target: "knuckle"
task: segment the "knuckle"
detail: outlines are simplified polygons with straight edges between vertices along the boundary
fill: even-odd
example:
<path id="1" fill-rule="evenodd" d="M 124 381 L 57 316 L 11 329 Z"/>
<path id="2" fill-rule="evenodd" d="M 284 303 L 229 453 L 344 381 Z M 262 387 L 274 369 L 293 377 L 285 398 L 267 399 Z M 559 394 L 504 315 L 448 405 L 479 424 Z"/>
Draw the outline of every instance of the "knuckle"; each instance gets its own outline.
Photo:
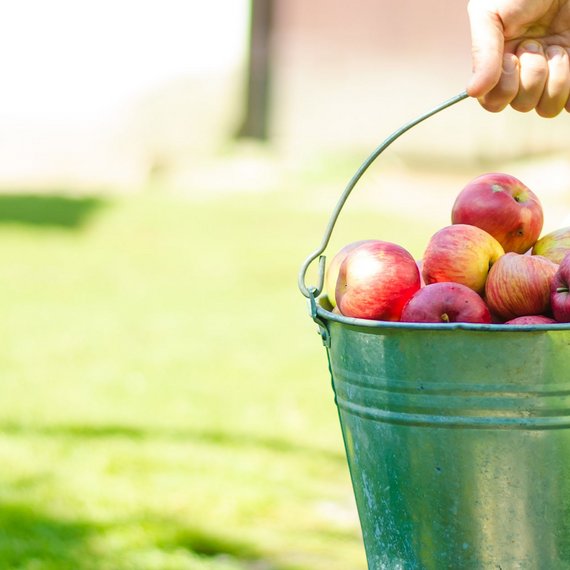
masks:
<path id="1" fill-rule="evenodd" d="M 545 118 L 553 118 L 557 116 L 561 111 L 563 107 L 559 107 L 543 106 L 540 105 L 536 107 L 536 112 L 540 117 Z"/>
<path id="2" fill-rule="evenodd" d="M 525 101 L 520 101 L 514 100 L 516 101 L 511 102 L 511 107 L 518 112 L 527 113 L 533 110 L 534 106 L 533 104 Z"/>
<path id="3" fill-rule="evenodd" d="M 507 102 L 491 101 L 482 101 L 481 104 L 483 108 L 489 112 L 494 113 L 498 113 L 505 109 L 506 105 L 507 107 Z"/>

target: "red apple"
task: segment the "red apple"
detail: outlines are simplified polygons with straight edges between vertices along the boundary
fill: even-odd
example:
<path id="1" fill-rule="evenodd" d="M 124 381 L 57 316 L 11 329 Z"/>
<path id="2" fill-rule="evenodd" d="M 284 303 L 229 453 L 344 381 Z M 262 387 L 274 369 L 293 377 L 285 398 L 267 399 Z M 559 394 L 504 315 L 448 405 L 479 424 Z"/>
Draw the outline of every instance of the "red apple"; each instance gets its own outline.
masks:
<path id="1" fill-rule="evenodd" d="M 551 284 L 551 303 L 553 315 L 558 322 L 570 322 L 570 295 L 569 288 L 570 280 L 570 253 L 564 256 L 554 277 Z"/>
<path id="2" fill-rule="evenodd" d="M 336 300 L 341 313 L 346 316 L 389 321 L 398 321 L 403 307 L 408 300 L 420 287 L 420 275 L 415 260 L 407 250 L 396 244 L 379 240 L 370 240 L 349 252 L 340 267 L 336 290 Z"/>
<path id="3" fill-rule="evenodd" d="M 452 208 L 452 224 L 472 224 L 486 231 L 497 239 L 506 252 L 524 253 L 532 247 L 538 239 L 543 226 L 543 208 L 537 196 L 524 184 L 513 176 L 501 173 L 488 173 L 480 176 L 468 183 L 458 195 Z"/>
<path id="4" fill-rule="evenodd" d="M 330 303 L 333 308 L 336 306 L 336 300 L 335 293 L 339 270 L 342 262 L 348 253 L 360 245 L 371 240 L 359 240 L 348 244 L 343 247 L 335 254 L 327 268 L 325 274 L 325 278 L 324 291 L 327 296 Z"/>
<path id="5" fill-rule="evenodd" d="M 491 268 L 485 287 L 485 296 L 487 304 L 493 313 L 506 320 L 512 319 L 519 316 L 548 314 L 550 310 L 550 289 L 552 280 L 558 269 L 558 265 L 541 256 L 535 255 L 524 255 L 511 252 L 501 257 Z"/>
<path id="6" fill-rule="evenodd" d="M 547 234 L 540 238 L 535 244 L 532 249 L 532 253 L 546 257 L 555 263 L 560 264 L 566 253 L 570 252 L 570 227 L 563 227 Z"/>
<path id="7" fill-rule="evenodd" d="M 544 315 L 528 315 L 526 316 L 521 316 L 507 321 L 503 324 L 512 325 L 523 325 L 546 324 L 551 324 L 559 322 L 554 319 Z"/>
<path id="8" fill-rule="evenodd" d="M 471 225 L 457 224 L 442 228 L 431 237 L 423 257 L 422 274 L 426 284 L 437 282 L 454 282 L 464 284 L 480 294 L 484 291 L 485 282 L 490 268 L 504 253 L 503 249 L 497 240 L 480 228 Z"/>
<path id="9" fill-rule="evenodd" d="M 440 282 L 427 285 L 416 292 L 405 305 L 401 317 L 401 322 L 446 323 L 453 322 L 478 323 L 491 323 L 491 313 L 480 295 L 465 285 L 449 282 Z"/>

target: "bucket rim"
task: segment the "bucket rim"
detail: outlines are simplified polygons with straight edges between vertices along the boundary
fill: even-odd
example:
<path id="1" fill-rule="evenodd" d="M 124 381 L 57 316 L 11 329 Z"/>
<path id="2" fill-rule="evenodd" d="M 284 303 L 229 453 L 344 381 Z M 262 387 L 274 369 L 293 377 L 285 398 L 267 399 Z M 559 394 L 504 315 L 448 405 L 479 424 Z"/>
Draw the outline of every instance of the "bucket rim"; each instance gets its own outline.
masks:
<path id="1" fill-rule="evenodd" d="M 570 330 L 570 322 L 566 323 L 531 324 L 523 325 L 519 325 L 468 323 L 457 322 L 451 323 L 417 323 L 384 321 L 351 317 L 347 317 L 333 312 L 322 305 L 328 302 L 326 298 L 322 297 L 317 299 L 316 308 L 316 312 L 319 317 L 324 320 L 337 322 L 345 325 L 375 329 L 391 329 L 406 330 L 439 331 L 461 330 L 474 331 L 505 332 L 532 332 L 563 331 Z"/>

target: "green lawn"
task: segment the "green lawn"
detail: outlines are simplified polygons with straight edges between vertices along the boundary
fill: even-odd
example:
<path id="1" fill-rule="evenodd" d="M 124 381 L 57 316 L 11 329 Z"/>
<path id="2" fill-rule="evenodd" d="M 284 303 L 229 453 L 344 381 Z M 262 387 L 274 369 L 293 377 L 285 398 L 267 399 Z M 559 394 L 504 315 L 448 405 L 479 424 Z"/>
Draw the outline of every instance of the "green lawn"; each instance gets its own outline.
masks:
<path id="1" fill-rule="evenodd" d="M 331 185 L 329 198 L 310 196 L 301 188 L 272 193 L 194 199 L 159 193 L 129 197 L 71 199 L 56 191 L 42 196 L 11 194 L 0 197 L 0 368 L 2 372 L 0 413 L 0 568 L 17 570 L 179 570 L 364 570 L 365 560 L 326 366 L 325 353 L 295 282 L 298 268 L 304 257 L 317 246 L 340 187 Z M 369 210 L 354 210 L 339 230 L 337 241 L 374 237 L 398 240 L 411 247 L 425 239 L 427 230 Z"/>

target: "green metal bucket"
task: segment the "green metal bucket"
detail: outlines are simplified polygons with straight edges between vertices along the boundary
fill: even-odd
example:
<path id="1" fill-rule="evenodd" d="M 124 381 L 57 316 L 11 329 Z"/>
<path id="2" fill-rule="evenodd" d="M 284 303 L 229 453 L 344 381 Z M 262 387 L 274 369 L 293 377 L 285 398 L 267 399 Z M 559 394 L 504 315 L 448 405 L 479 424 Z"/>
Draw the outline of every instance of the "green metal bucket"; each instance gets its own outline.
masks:
<path id="1" fill-rule="evenodd" d="M 319 328 L 326 349 L 369 570 L 561 570 L 570 568 L 570 325 L 508 325 L 392 323 L 349 318 L 332 313 L 320 295 L 325 260 L 321 256 L 319 288 L 307 288 L 303 282 L 308 265 L 323 252 L 342 204 L 365 169 L 382 150 L 410 126 L 465 97 L 463 93 L 398 131 L 366 162 L 348 186 L 327 229 L 321 248 L 306 260 L 299 275 L 299 287 L 309 301 L 310 313 Z"/>
<path id="2" fill-rule="evenodd" d="M 370 569 L 434 570 L 451 569 L 517 569 L 550 570 L 570 568 L 570 331 L 498 326 L 397 326 L 386 324 L 367 326 L 319 309 L 319 316 L 326 324 L 330 340 L 329 356 L 333 386 Z"/>

